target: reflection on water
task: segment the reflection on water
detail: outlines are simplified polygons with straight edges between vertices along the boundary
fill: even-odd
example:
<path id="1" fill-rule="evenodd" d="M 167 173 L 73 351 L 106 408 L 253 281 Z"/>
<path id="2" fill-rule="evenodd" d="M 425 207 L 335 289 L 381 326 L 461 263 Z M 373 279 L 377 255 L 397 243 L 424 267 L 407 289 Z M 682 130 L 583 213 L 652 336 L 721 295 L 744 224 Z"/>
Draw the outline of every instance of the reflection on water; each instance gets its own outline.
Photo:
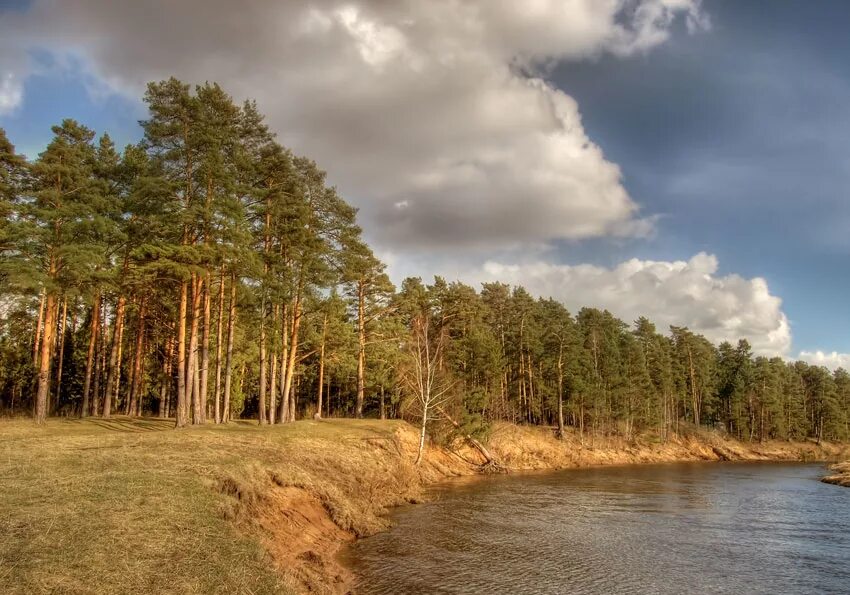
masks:
<path id="1" fill-rule="evenodd" d="M 362 578 L 356 590 L 367 593 L 850 593 L 850 490 L 817 482 L 825 469 L 817 464 L 687 464 L 576 470 L 549 474 L 486 478 L 438 490 L 436 502 L 403 508 L 394 513 L 394 529 L 359 542 L 349 552 L 350 563 Z"/>

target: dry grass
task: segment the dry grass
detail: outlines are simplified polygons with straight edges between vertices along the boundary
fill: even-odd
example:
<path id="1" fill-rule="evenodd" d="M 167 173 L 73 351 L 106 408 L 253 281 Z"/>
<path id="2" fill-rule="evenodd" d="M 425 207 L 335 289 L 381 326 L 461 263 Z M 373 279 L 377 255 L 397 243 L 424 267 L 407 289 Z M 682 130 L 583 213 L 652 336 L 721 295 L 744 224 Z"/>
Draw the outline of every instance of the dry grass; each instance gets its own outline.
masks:
<path id="1" fill-rule="evenodd" d="M 267 547 L 281 528 L 272 526 L 290 507 L 292 498 L 280 497 L 284 486 L 303 488 L 342 530 L 361 536 L 382 528 L 384 507 L 417 497 L 420 479 L 398 450 L 403 443 L 395 437 L 401 423 L 345 420 L 312 421 L 262 428 L 245 423 L 171 431 L 171 421 L 116 419 L 109 421 L 51 421 L 42 429 L 27 421 L 0 421 L 0 584 L 0 592 L 9 593 L 261 593 L 303 589 L 305 577 L 295 568 L 281 568 L 282 559 Z M 326 552 L 295 551 L 309 562 Z"/>
<path id="2" fill-rule="evenodd" d="M 344 543 L 386 527 L 385 511 L 391 506 L 420 499 L 423 486 L 448 477 L 477 473 L 478 455 L 462 445 L 455 451 L 429 447 L 423 465 L 414 468 L 417 432 L 404 422 L 353 420 L 302 421 L 282 426 L 260 427 L 248 422 L 171 431 L 171 421 L 118 419 L 108 420 L 52 420 L 42 429 L 27 421 L 0 421 L 0 593 L 199 593 L 346 592 L 352 578 L 336 560 L 336 553 Z M 590 441 L 573 434 L 558 442 L 550 430 L 501 424 L 494 427 L 488 447 L 501 462 L 514 470 L 705 459 L 838 459 L 838 446 L 779 443 L 748 445 L 722 440 L 708 433 L 662 443 L 650 436 L 631 442 L 615 439 Z"/>

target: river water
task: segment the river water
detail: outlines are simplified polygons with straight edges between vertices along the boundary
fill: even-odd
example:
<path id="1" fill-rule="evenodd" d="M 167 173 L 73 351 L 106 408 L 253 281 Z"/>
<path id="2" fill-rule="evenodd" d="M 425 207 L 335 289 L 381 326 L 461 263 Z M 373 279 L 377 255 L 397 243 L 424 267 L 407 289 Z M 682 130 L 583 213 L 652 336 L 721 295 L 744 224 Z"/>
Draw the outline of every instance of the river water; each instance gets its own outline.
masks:
<path id="1" fill-rule="evenodd" d="M 537 475 L 518 475 L 483 478 L 436 489 L 434 502 L 401 508 L 393 513 L 393 529 L 356 543 L 347 554 L 348 562 L 360 577 L 356 592 L 381 594 L 446 593 L 496 594 L 503 593 L 850 593 L 850 490 L 817 481 L 825 472 L 823 465 L 770 463 L 703 463 L 583 469 Z"/>

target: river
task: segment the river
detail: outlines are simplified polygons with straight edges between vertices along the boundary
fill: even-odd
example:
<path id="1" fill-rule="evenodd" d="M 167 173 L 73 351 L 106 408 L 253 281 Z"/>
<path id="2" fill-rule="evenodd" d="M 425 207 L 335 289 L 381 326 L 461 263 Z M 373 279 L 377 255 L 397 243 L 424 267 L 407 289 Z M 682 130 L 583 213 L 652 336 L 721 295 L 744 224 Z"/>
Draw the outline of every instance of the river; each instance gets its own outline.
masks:
<path id="1" fill-rule="evenodd" d="M 360 578 L 356 592 L 369 594 L 458 593 L 485 594 L 512 593 L 850 593 L 850 489 L 819 483 L 823 465 L 772 463 L 699 463 L 601 468 L 482 478 L 435 488 L 431 503 L 401 507 L 392 514 L 393 529 L 355 543 L 345 557 Z"/>

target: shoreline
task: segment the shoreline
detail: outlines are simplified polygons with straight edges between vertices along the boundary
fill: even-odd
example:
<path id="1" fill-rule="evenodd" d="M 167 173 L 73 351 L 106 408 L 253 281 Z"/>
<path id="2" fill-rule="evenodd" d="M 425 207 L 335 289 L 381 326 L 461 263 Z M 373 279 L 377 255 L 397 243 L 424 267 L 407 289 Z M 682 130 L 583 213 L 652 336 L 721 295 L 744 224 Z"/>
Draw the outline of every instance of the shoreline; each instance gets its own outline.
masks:
<path id="1" fill-rule="evenodd" d="M 828 469 L 833 473 L 822 478 L 822 482 L 844 487 L 850 487 L 850 461 L 845 461 L 845 462 L 833 464 Z"/>
<path id="2" fill-rule="evenodd" d="M 263 543 L 297 591 L 339 594 L 356 592 L 358 578 L 346 550 L 354 541 L 391 528 L 388 512 L 399 505 L 420 503 L 428 500 L 427 490 L 443 485 L 449 490 L 454 480 L 470 479 L 484 475 L 477 465 L 484 462 L 477 452 L 465 445 L 453 449 L 431 446 L 427 450 L 421 466 L 413 468 L 417 437 L 414 427 L 401 423 L 392 436 L 393 447 L 381 447 L 382 455 L 375 462 L 386 470 L 401 470 L 408 481 L 406 493 L 400 498 L 395 495 L 386 498 L 377 493 L 372 495 L 365 531 L 334 522 L 334 507 L 311 494 L 309 488 L 271 488 L 276 505 L 252 519 L 262 528 Z M 576 434 L 570 434 L 560 442 L 545 428 L 496 424 L 487 444 L 489 451 L 512 473 L 540 473 L 581 468 L 698 462 L 794 462 L 828 463 L 846 455 L 849 446 L 841 444 L 805 442 L 770 442 L 749 444 L 721 438 L 706 431 L 685 437 L 673 437 L 665 443 L 639 438 L 631 443 L 615 437 L 582 442 Z M 292 522 L 283 526 L 273 518 L 279 514 Z"/>

